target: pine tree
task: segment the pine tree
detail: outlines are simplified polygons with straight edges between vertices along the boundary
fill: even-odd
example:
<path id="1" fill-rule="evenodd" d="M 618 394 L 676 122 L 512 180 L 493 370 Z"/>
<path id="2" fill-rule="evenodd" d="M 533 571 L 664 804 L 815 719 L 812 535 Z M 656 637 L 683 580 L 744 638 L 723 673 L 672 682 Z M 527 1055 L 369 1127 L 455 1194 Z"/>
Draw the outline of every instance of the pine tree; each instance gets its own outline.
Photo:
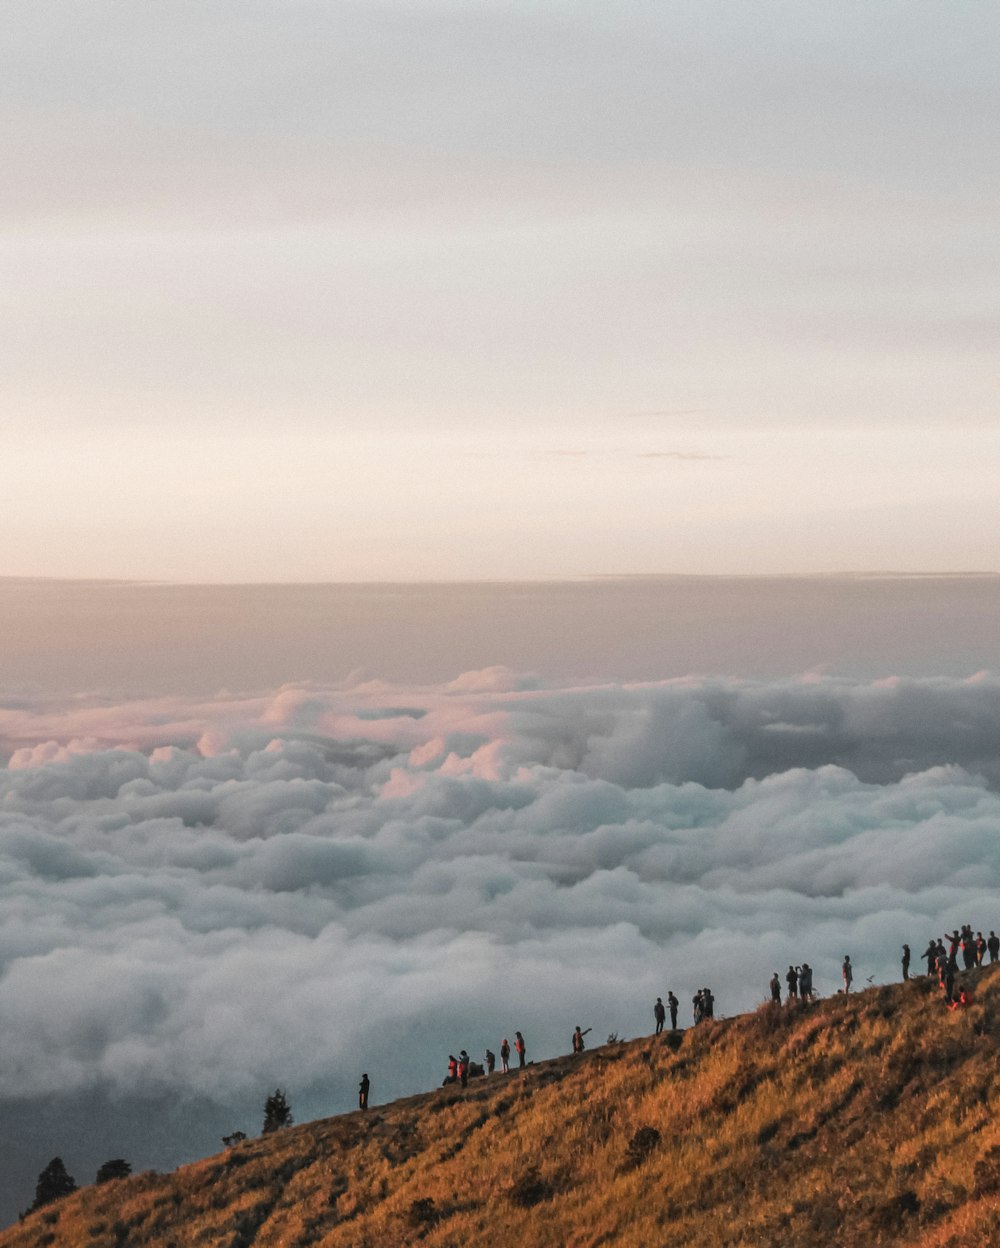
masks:
<path id="1" fill-rule="evenodd" d="M 267 1134 L 292 1125 L 293 1117 L 284 1092 L 279 1087 L 273 1094 L 268 1096 L 264 1108 L 264 1120 L 262 1133 Z"/>
<path id="2" fill-rule="evenodd" d="M 52 1159 L 39 1175 L 36 1185 L 34 1202 L 31 1208 L 38 1209 L 77 1190 L 77 1183 L 68 1173 L 61 1158 L 57 1156 Z"/>

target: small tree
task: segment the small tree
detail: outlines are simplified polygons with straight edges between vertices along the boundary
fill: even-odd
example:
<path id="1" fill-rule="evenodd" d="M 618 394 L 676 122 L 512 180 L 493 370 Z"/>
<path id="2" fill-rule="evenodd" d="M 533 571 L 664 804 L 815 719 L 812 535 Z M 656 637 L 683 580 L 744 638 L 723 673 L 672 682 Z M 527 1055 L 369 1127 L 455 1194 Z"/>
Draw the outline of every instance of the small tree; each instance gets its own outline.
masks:
<path id="1" fill-rule="evenodd" d="M 231 1134 L 222 1137 L 223 1144 L 228 1148 L 232 1147 L 246 1140 L 248 1135 L 238 1129 Z"/>
<path id="2" fill-rule="evenodd" d="M 52 1159 L 39 1175 L 36 1185 L 34 1202 L 30 1209 L 38 1209 L 77 1190 L 77 1183 L 68 1173 L 61 1158 L 57 1156 Z"/>
<path id="3" fill-rule="evenodd" d="M 107 1161 L 101 1165 L 96 1174 L 95 1183 L 100 1184 L 113 1180 L 128 1178 L 132 1171 L 132 1164 L 121 1158 Z"/>
<path id="4" fill-rule="evenodd" d="M 266 1134 L 291 1126 L 294 1120 L 284 1091 L 278 1088 L 275 1092 L 267 1097 L 264 1109 L 264 1120 L 262 1133 Z"/>

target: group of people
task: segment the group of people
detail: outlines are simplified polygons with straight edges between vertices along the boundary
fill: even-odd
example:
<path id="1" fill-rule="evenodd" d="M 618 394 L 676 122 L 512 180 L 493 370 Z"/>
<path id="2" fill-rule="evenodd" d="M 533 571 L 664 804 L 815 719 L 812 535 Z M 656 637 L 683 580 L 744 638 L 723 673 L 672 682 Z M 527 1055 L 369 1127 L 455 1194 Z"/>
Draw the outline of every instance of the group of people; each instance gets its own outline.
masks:
<path id="1" fill-rule="evenodd" d="M 937 975 L 945 1003 L 953 1010 L 971 1003 L 971 992 L 967 985 L 956 987 L 960 958 L 964 971 L 981 967 L 988 958 L 992 964 L 1000 960 L 1000 937 L 991 929 L 987 938 L 968 924 L 941 938 L 931 939 L 922 957 L 927 963 L 927 975 Z M 466 1088 L 470 1075 L 494 1074 L 497 1056 L 487 1047 L 482 1064 L 472 1062 L 466 1050 L 462 1049 L 458 1056 L 449 1055 L 448 1072 L 443 1084 L 459 1083 Z M 787 1002 L 816 1000 L 812 968 L 805 961 L 800 965 L 790 965 L 784 976 Z M 655 1034 L 659 1035 L 664 1029 L 669 1011 L 671 1031 L 677 1031 L 679 1000 L 671 989 L 665 1001 L 658 996 L 654 1008 Z M 526 1065 L 526 1045 L 521 1031 L 516 1031 L 513 1047 L 504 1036 L 499 1049 L 501 1072 L 509 1073 L 512 1046 L 522 1070 Z M 714 1017 L 715 996 L 708 987 L 697 990 L 692 1000 L 694 1025 Z M 585 1051 L 584 1037 L 593 1029 L 577 1025 L 572 1035 L 572 1052 L 577 1055 Z M 841 966 L 844 994 L 851 991 L 854 975 L 850 956 L 845 954 Z M 781 977 L 775 970 L 769 984 L 771 1002 L 780 1005 L 782 1001 Z M 368 1109 L 370 1082 L 367 1073 L 362 1076 L 359 1088 L 359 1109 Z M 911 950 L 907 943 L 902 948 L 902 979 L 910 979 Z"/>
<path id="2" fill-rule="evenodd" d="M 942 938 L 931 938 L 921 958 L 927 962 L 927 975 L 937 975 L 939 984 L 945 1003 L 951 1008 L 958 1008 L 970 1002 L 968 987 L 960 987 L 956 994 L 956 979 L 961 970 L 969 971 L 982 966 L 988 957 L 991 964 L 1000 960 L 1000 938 L 992 929 L 986 939 L 980 930 L 974 933 L 971 925 L 965 925 Z M 909 945 L 902 946 L 902 971 L 904 980 L 909 980 L 910 952 Z M 959 968 L 959 958 L 963 964 Z"/>
<path id="3" fill-rule="evenodd" d="M 496 1067 L 496 1056 L 491 1049 L 486 1048 L 482 1064 L 472 1062 L 466 1050 L 462 1049 L 457 1057 L 449 1054 L 447 1075 L 442 1086 L 459 1082 L 463 1088 L 467 1086 L 470 1075 L 494 1074 Z M 515 1039 L 513 1049 L 517 1056 L 519 1068 L 524 1068 L 526 1064 L 526 1045 L 521 1031 L 515 1031 Z M 502 1073 L 508 1073 L 510 1068 L 511 1046 L 508 1039 L 504 1036 L 499 1049 L 499 1053 Z"/>
<path id="4" fill-rule="evenodd" d="M 679 1001 L 672 990 L 668 991 L 667 1006 L 664 1006 L 662 998 L 658 997 L 654 1006 L 655 1034 L 659 1035 L 663 1030 L 666 1019 L 667 1008 L 669 1009 L 672 1031 L 677 1031 L 677 1018 Z"/>
<path id="5" fill-rule="evenodd" d="M 813 971 L 807 962 L 800 965 L 790 965 L 784 977 L 786 983 L 787 1001 L 799 1000 L 806 1001 L 816 1000 L 813 985 Z M 770 999 L 775 1004 L 781 1004 L 781 979 L 775 970 L 769 983 Z M 842 970 L 845 978 L 845 990 L 849 991 L 849 984 L 854 979 L 849 957 L 845 957 Z"/>

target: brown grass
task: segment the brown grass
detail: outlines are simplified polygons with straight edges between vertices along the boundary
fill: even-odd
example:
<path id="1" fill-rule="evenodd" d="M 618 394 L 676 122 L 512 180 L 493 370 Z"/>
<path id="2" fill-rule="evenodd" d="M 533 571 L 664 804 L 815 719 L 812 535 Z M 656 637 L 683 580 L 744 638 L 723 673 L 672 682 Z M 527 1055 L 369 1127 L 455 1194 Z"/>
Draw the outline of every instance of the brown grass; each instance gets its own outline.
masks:
<path id="1" fill-rule="evenodd" d="M 676 1053 L 665 1038 L 647 1038 L 473 1082 L 465 1091 L 447 1088 L 369 1111 L 311 1123 L 243 1144 L 170 1175 L 142 1175 L 77 1192 L 0 1235 L 0 1248 L 313 1248 L 354 1248 L 419 1245 L 429 1248 L 473 1248 L 512 1243 L 522 1248 L 657 1248 L 665 1244 L 717 1248 L 907 1245 L 916 1248 L 975 1248 L 1000 1241 L 1000 1126 L 992 1115 L 1000 1087 L 1000 974 L 976 973 L 976 1001 L 965 1013 L 948 1013 L 922 981 L 704 1024 L 686 1035 Z"/>

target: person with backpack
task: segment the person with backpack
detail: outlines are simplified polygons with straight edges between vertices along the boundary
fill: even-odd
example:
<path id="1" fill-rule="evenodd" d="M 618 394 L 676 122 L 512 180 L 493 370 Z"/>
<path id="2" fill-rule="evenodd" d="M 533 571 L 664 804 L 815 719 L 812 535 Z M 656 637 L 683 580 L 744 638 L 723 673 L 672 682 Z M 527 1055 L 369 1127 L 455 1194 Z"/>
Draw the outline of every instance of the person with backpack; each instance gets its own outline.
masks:
<path id="1" fill-rule="evenodd" d="M 504 1036 L 500 1048 L 500 1056 L 502 1073 L 509 1073 L 509 1068 L 510 1046 L 507 1038 Z"/>
<path id="2" fill-rule="evenodd" d="M 495 1070 L 496 1058 L 495 1054 L 488 1048 L 487 1048 L 484 1055 L 485 1059 L 486 1073 L 489 1075 L 493 1074 Z"/>
<path id="3" fill-rule="evenodd" d="M 518 1056 L 519 1064 L 519 1068 L 523 1069 L 526 1065 L 526 1047 L 524 1039 L 520 1031 L 516 1031 L 514 1048 Z"/>
<path id="4" fill-rule="evenodd" d="M 666 1017 L 666 1011 L 663 1003 L 662 998 L 658 997 L 654 1006 L 655 1034 L 658 1035 L 662 1033 Z"/>

